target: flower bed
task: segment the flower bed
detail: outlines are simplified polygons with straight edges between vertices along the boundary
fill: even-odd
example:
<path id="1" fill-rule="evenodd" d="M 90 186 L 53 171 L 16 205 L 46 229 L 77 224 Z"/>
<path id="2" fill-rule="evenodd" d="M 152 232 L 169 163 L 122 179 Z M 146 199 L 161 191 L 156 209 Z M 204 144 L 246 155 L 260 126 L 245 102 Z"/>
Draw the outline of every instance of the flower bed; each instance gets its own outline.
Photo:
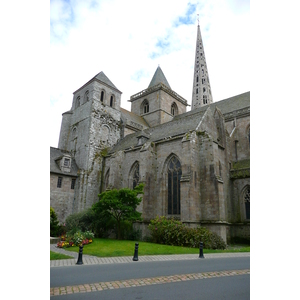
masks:
<path id="1" fill-rule="evenodd" d="M 64 248 L 76 246 L 81 246 L 86 245 L 90 243 L 92 243 L 92 239 L 94 236 L 94 234 L 93 233 L 88 231 L 83 233 L 79 231 L 80 232 L 77 232 L 73 235 L 68 234 L 66 235 L 62 235 L 61 237 L 61 241 L 57 243 L 57 247 L 62 248 Z"/>

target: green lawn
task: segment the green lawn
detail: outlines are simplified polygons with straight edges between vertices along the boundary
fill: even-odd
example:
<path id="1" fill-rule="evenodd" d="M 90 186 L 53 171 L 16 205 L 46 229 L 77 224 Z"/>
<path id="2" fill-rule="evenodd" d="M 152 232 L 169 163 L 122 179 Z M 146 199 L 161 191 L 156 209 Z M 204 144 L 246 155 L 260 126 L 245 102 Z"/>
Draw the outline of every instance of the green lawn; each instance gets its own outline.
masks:
<path id="1" fill-rule="evenodd" d="M 134 256 L 135 242 L 133 241 L 123 240 L 103 239 L 95 238 L 92 243 L 84 246 L 83 250 L 83 254 L 87 254 L 100 257 L 130 256 Z M 199 254 L 199 248 L 191 248 L 185 247 L 164 245 L 145 242 L 139 242 L 138 255 L 153 255 L 176 254 Z M 250 252 L 250 246 L 235 245 L 229 247 L 225 250 L 208 250 L 204 249 L 203 253 L 215 253 L 238 252 Z M 79 251 L 78 247 L 71 247 L 65 249 L 68 251 L 78 252 Z"/>
<path id="2" fill-rule="evenodd" d="M 73 259 L 73 257 L 66 255 L 54 252 L 50 250 L 50 260 L 66 259 Z"/>

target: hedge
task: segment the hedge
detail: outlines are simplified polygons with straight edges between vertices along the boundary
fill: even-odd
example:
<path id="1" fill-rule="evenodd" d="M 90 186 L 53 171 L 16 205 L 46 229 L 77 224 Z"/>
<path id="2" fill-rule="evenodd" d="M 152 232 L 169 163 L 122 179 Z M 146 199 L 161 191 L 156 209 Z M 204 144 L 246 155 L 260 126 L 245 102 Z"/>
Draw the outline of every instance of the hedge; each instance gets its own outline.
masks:
<path id="1" fill-rule="evenodd" d="M 181 222 L 173 219 L 168 219 L 163 216 L 161 217 L 157 217 L 153 220 L 151 220 L 148 227 L 150 231 L 153 242 L 162 244 L 178 246 L 183 246 L 196 248 L 199 247 L 199 241 L 203 242 L 204 248 L 209 249 L 226 249 L 226 244 L 222 238 L 216 234 L 203 227 L 194 228 L 190 228 Z"/>

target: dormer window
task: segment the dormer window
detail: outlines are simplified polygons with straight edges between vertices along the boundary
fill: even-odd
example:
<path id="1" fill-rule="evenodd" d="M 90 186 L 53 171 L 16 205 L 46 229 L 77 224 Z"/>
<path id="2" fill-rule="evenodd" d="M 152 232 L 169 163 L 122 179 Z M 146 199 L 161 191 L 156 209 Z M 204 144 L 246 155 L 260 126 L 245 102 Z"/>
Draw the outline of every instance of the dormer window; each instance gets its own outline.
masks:
<path id="1" fill-rule="evenodd" d="M 64 165 L 65 167 L 69 167 L 70 165 L 70 159 L 65 158 L 64 161 Z"/>
<path id="2" fill-rule="evenodd" d="M 60 158 L 60 168 L 62 172 L 70 173 L 71 169 L 71 157 L 72 156 L 64 154 L 66 155 L 62 155 L 64 156 Z"/>
<path id="3" fill-rule="evenodd" d="M 138 141 L 137 145 L 139 146 L 144 144 L 149 138 L 149 135 L 142 131 L 137 137 Z"/>

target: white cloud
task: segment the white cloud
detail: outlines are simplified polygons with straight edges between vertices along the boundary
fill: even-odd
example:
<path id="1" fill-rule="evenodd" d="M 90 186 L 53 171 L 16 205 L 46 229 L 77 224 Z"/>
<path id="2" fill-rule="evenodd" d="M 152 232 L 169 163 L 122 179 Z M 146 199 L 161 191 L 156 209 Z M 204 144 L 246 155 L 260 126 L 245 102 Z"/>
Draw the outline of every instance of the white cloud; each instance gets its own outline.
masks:
<path id="1" fill-rule="evenodd" d="M 108 0 L 100 1 L 63 1 L 55 0 L 50 3 L 51 32 L 50 59 L 50 110 L 52 127 L 50 135 L 50 145 L 57 148 L 61 121 L 61 114 L 71 108 L 73 92 L 102 70 L 123 94 L 121 106 L 130 110 L 130 96 L 148 87 L 148 86 L 159 63 L 173 90 L 185 98 L 191 103 L 193 70 L 197 29 L 197 12 L 200 16 L 200 26 L 203 40 L 214 101 L 220 100 L 250 90 L 249 83 L 249 10 L 247 5 L 242 6 L 234 1 L 193 1 L 183 0 L 175 2 L 171 1 L 135 1 Z M 195 14 L 190 20 L 194 20 L 194 24 L 178 24 L 178 20 L 189 20 L 185 16 L 188 10 L 192 8 L 191 4 L 198 5 Z M 159 41 L 168 46 L 159 48 Z"/>

